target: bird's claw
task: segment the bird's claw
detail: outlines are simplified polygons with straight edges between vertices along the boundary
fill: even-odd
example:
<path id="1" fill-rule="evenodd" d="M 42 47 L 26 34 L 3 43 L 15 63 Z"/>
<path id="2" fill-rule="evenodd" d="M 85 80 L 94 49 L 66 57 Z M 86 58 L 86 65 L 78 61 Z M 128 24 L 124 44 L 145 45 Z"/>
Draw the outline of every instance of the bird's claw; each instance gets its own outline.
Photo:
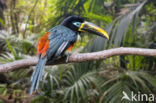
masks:
<path id="1" fill-rule="evenodd" d="M 66 58 L 65 62 L 67 63 L 69 60 L 69 56 L 70 58 L 71 53 L 66 53 L 61 56 L 64 58 Z"/>
<path id="2" fill-rule="evenodd" d="M 61 58 L 65 58 L 65 62 L 68 63 L 69 62 L 69 58 L 71 54 L 72 53 L 66 53 L 68 52 L 64 53 L 61 57 Z"/>
<path id="3" fill-rule="evenodd" d="M 66 60 L 66 64 L 69 60 L 70 54 L 67 54 Z"/>

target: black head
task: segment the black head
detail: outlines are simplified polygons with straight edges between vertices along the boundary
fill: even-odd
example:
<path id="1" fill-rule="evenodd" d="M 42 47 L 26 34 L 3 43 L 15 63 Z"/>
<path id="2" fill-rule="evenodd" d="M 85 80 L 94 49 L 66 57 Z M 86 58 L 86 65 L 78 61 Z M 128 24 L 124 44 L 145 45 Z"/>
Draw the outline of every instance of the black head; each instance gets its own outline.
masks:
<path id="1" fill-rule="evenodd" d="M 83 18 L 79 16 L 73 15 L 75 16 L 70 16 L 64 19 L 61 23 L 61 25 L 65 26 L 69 28 L 74 31 L 78 32 L 78 30 L 83 22 L 84 22 L 84 18 Z"/>
<path id="2" fill-rule="evenodd" d="M 79 16 L 70 16 L 66 18 L 61 22 L 61 25 L 65 26 L 72 30 L 76 32 L 80 32 L 85 31 L 98 35 L 106 38 L 109 39 L 109 36 L 106 31 L 99 27 L 94 24 L 93 24 L 89 22 L 84 21 L 84 18 L 83 18 Z"/>

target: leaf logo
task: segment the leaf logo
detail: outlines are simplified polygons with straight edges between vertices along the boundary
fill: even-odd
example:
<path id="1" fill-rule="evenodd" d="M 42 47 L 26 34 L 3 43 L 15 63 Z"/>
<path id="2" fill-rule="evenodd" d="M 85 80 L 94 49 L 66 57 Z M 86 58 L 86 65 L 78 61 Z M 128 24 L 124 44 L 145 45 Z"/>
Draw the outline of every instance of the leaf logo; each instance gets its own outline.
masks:
<path id="1" fill-rule="evenodd" d="M 123 92 L 123 96 L 121 100 L 122 101 L 124 99 L 131 101 L 126 92 L 123 91 L 122 94 Z"/>

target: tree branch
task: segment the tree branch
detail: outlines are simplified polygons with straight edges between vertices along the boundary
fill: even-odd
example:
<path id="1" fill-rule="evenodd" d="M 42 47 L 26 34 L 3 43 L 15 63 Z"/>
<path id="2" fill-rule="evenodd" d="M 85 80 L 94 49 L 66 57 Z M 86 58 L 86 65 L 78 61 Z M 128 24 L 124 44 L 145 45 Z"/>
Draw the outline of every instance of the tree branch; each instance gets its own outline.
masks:
<path id="1" fill-rule="evenodd" d="M 156 49 L 149 49 L 139 48 L 135 48 L 119 47 L 121 48 L 116 48 L 102 51 L 89 53 L 75 54 L 70 55 L 68 63 L 82 62 L 87 61 L 98 60 L 108 58 L 113 56 L 122 55 L 134 55 L 147 56 L 151 56 L 156 57 Z M 19 60 L 9 63 L 3 64 L 0 65 L 0 73 L 7 72 L 23 68 L 25 68 L 36 65 L 38 61 L 37 57 L 32 57 L 34 58 Z M 49 65 L 53 65 L 67 63 L 65 62 L 66 58 L 66 57 L 62 58 L 61 58 L 57 60 L 53 63 L 50 62 L 50 61 L 46 64 Z"/>

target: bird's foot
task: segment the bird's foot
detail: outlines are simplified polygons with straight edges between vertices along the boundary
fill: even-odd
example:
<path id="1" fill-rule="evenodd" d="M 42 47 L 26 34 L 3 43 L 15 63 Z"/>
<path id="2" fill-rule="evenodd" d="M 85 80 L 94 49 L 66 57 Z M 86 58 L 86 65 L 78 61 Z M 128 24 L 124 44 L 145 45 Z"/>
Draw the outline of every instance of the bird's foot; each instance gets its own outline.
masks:
<path id="1" fill-rule="evenodd" d="M 70 55 L 72 54 L 70 53 L 66 53 L 61 56 L 64 58 L 66 58 L 65 62 L 68 63 Z"/>
<path id="2" fill-rule="evenodd" d="M 66 64 L 69 60 L 69 58 L 71 54 L 67 54 L 66 60 Z"/>

